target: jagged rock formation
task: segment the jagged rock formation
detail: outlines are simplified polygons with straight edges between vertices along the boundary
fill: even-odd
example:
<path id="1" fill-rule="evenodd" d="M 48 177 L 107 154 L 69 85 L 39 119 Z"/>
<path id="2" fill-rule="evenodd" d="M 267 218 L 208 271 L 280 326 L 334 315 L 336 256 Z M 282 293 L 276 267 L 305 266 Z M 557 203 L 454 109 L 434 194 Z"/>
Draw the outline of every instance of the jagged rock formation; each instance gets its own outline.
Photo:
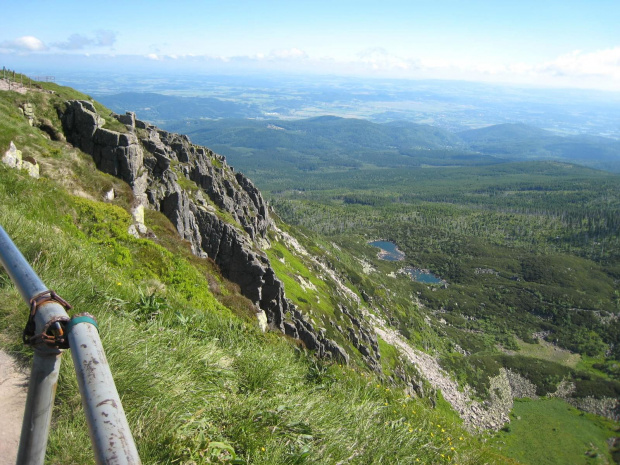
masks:
<path id="1" fill-rule="evenodd" d="M 370 329 L 366 325 L 362 324 L 362 317 L 356 317 L 345 307 L 342 304 L 339 308 L 349 319 L 351 323 L 347 330 L 348 339 L 364 358 L 367 364 L 376 371 L 381 372 L 380 363 L 381 356 L 379 350 L 377 338 L 376 334 Z"/>
<path id="2" fill-rule="evenodd" d="M 332 356 L 348 361 L 348 355 L 338 344 L 316 331 L 285 295 L 283 286 L 260 247 L 268 242 L 267 233 L 272 224 L 266 203 L 258 190 L 249 179 L 227 166 L 225 158 L 203 147 L 193 145 L 187 136 L 170 133 L 135 118 L 135 114 L 116 115 L 117 119 L 126 126 L 127 132 L 112 131 L 102 127 L 105 123 L 89 101 L 68 101 L 60 116 L 67 141 L 93 157 L 98 169 L 122 179 L 132 187 L 136 197 L 142 205 L 162 212 L 175 226 L 181 237 L 189 242 L 195 255 L 211 257 L 220 268 L 224 276 L 239 285 L 242 293 L 264 311 L 271 327 L 303 341 L 307 347 L 322 356 Z"/>

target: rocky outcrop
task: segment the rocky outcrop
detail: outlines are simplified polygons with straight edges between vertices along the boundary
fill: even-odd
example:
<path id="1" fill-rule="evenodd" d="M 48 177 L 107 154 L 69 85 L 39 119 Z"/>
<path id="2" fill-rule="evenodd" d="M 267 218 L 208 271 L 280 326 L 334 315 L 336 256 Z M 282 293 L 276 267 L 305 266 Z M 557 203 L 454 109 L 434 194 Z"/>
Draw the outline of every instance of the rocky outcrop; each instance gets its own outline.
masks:
<path id="1" fill-rule="evenodd" d="M 591 396 L 585 397 L 575 397 L 576 385 L 572 382 L 565 379 L 557 386 L 556 392 L 548 394 L 548 397 L 557 397 L 562 399 L 579 409 L 583 411 L 605 417 L 617 422 L 620 421 L 620 399 L 607 397 L 597 398 Z"/>
<path id="2" fill-rule="evenodd" d="M 8 166 L 13 168 L 26 170 L 31 177 L 39 178 L 39 164 L 33 157 L 23 157 L 21 151 L 17 149 L 17 148 L 11 140 L 8 150 L 4 154 L 1 161 Z"/>
<path id="3" fill-rule="evenodd" d="M 346 335 L 349 340 L 364 358 L 366 363 L 377 372 L 381 372 L 380 358 L 381 359 L 376 333 L 370 329 L 369 325 L 364 324 L 363 317 L 356 317 L 344 306 L 340 304 L 339 308 L 342 313 L 347 316 L 351 323 L 348 327 Z"/>
<path id="4" fill-rule="evenodd" d="M 620 422 L 620 400 L 618 399 L 606 397 L 602 398 L 587 397 L 583 398 L 573 398 L 564 399 L 577 408 L 583 411 L 605 417 L 617 422 Z"/>
<path id="5" fill-rule="evenodd" d="M 133 189 L 137 199 L 144 206 L 160 211 L 173 223 L 181 237 L 190 243 L 194 254 L 213 259 L 225 277 L 239 285 L 242 293 L 253 302 L 265 314 L 270 327 L 299 339 L 311 350 L 316 350 L 318 354 L 348 360 L 348 355 L 340 346 L 315 329 L 285 296 L 284 287 L 261 248 L 268 241 L 267 234 L 272 225 L 267 205 L 259 191 L 248 178 L 228 167 L 224 158 L 203 147 L 192 144 L 187 136 L 167 132 L 137 119 L 134 114 L 116 115 L 117 120 L 125 125 L 127 132 L 110 131 L 102 126 L 106 124 L 89 101 L 68 101 L 61 117 L 67 141 L 93 157 L 98 169 L 125 180 Z M 139 232 L 137 226 L 132 232 Z"/>
<path id="6" fill-rule="evenodd" d="M 537 399 L 538 397 L 536 393 L 536 386 L 526 378 L 517 373 L 505 368 L 505 373 L 509 383 L 511 390 L 511 397 L 516 399 L 517 398 L 524 398 Z"/>
<path id="7" fill-rule="evenodd" d="M 30 103 L 25 103 L 20 106 L 20 111 L 28 121 L 29 125 L 32 126 L 34 125 L 35 117 L 34 110 L 34 106 Z"/>
<path id="8" fill-rule="evenodd" d="M 137 198 L 143 201 L 147 180 L 147 174 L 144 170 L 143 151 L 135 134 L 130 132 L 126 133 L 121 133 L 103 128 L 105 120 L 98 115 L 92 103 L 87 101 L 69 101 L 61 119 L 67 141 L 92 156 L 98 169 L 122 179 L 132 186 Z"/>

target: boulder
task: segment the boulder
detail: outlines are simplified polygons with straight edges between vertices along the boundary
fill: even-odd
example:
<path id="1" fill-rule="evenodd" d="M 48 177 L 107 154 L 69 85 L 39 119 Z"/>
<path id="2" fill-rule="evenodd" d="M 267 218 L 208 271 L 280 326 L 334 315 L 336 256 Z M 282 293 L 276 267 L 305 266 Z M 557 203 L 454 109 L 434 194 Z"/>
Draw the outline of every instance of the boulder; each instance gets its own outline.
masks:
<path id="1" fill-rule="evenodd" d="M 8 150 L 3 154 L 2 162 L 8 166 L 13 168 L 26 170 L 30 176 L 39 179 L 39 163 L 32 157 L 23 157 L 21 151 L 17 149 L 17 148 L 11 140 Z"/>
<path id="2" fill-rule="evenodd" d="M 8 166 L 14 168 L 21 169 L 22 165 L 22 151 L 18 150 L 13 141 L 11 141 L 8 150 L 3 154 L 2 162 Z"/>

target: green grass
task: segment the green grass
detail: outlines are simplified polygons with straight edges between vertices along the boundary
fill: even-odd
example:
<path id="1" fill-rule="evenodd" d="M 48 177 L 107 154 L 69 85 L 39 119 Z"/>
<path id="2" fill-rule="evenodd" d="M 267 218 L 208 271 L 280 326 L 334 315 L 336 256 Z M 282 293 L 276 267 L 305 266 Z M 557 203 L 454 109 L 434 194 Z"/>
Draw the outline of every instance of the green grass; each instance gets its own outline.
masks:
<path id="1" fill-rule="evenodd" d="M 395 367 L 399 364 L 399 354 L 397 349 L 393 346 L 387 343 L 379 337 L 377 337 L 378 344 L 381 357 L 381 364 L 383 371 L 386 376 L 391 376 Z"/>
<path id="2" fill-rule="evenodd" d="M 333 305 L 331 301 L 329 289 L 325 281 L 319 278 L 316 271 L 311 269 L 300 257 L 290 251 L 280 242 L 272 241 L 272 247 L 266 250 L 268 256 L 272 265 L 278 277 L 282 280 L 285 285 L 287 296 L 303 309 L 310 310 L 325 315 L 333 315 Z"/>
<path id="3" fill-rule="evenodd" d="M 518 354 L 523 356 L 541 359 L 557 363 L 575 369 L 580 362 L 582 357 L 578 354 L 572 353 L 569 351 L 556 346 L 543 340 L 539 340 L 535 345 L 518 340 L 517 342 L 519 349 Z"/>
<path id="4" fill-rule="evenodd" d="M 586 464 L 605 464 L 611 462 L 606 439 L 615 435 L 613 422 L 581 412 L 560 399 L 542 399 L 536 401 L 522 400 L 516 401 L 511 416 L 511 423 L 496 435 L 494 442 L 504 454 L 515 459 L 524 464 L 541 465 Z"/>

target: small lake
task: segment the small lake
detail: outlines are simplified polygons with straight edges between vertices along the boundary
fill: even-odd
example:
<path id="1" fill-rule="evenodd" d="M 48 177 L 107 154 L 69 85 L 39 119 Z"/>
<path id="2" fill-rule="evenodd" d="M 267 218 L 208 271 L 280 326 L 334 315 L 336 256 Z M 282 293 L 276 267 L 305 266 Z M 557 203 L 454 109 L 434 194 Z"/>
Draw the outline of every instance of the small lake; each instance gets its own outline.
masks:
<path id="1" fill-rule="evenodd" d="M 414 281 L 422 283 L 431 284 L 440 284 L 444 281 L 430 272 L 430 271 L 417 268 L 409 267 L 405 267 L 402 271 L 408 274 Z"/>
<path id="2" fill-rule="evenodd" d="M 398 246 L 394 243 L 389 241 L 373 241 L 368 243 L 371 245 L 382 250 L 379 253 L 379 258 L 384 260 L 391 261 L 399 261 L 405 259 L 405 254 L 396 247 Z"/>
<path id="3" fill-rule="evenodd" d="M 379 258 L 388 261 L 399 261 L 404 260 L 405 254 L 399 250 L 396 244 L 390 241 L 377 240 L 376 241 L 369 242 L 369 244 L 380 249 Z M 433 274 L 428 270 L 412 267 L 406 267 L 400 270 L 400 272 L 408 274 L 414 281 L 427 284 L 441 284 L 445 282 L 441 279 Z"/>

